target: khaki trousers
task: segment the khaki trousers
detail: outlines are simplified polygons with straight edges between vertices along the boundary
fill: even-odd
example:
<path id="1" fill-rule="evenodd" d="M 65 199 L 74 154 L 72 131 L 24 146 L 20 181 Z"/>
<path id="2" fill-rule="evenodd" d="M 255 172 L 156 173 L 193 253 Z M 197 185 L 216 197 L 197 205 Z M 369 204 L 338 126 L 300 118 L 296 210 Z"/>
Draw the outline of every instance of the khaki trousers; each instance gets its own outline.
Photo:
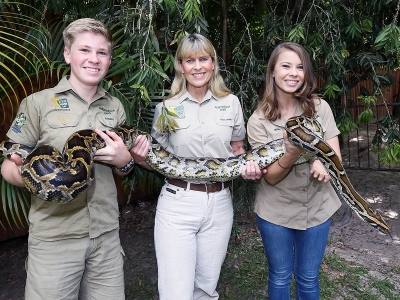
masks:
<path id="1" fill-rule="evenodd" d="M 89 237 L 51 241 L 44 241 L 29 237 L 28 242 L 28 248 L 29 252 L 26 265 L 27 273 L 27 279 L 25 291 L 25 300 L 70 300 L 82 299 L 87 300 L 91 299 L 102 300 L 124 300 L 123 252 L 119 237 L 119 230 L 116 229 L 91 240 Z"/>

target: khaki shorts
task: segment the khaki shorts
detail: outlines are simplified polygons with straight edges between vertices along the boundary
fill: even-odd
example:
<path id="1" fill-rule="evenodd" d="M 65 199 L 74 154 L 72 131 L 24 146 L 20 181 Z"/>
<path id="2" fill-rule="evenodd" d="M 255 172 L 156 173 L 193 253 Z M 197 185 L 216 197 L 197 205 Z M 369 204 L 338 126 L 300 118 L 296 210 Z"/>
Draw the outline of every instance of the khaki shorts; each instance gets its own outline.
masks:
<path id="1" fill-rule="evenodd" d="M 120 242 L 118 228 L 93 239 L 87 237 L 75 239 L 69 239 L 54 241 L 44 241 L 29 237 L 28 244 L 29 252 L 26 265 L 27 277 L 25 296 L 25 300 L 45 300 L 78 299 L 114 300 L 125 299 L 124 293 L 123 252 Z"/>

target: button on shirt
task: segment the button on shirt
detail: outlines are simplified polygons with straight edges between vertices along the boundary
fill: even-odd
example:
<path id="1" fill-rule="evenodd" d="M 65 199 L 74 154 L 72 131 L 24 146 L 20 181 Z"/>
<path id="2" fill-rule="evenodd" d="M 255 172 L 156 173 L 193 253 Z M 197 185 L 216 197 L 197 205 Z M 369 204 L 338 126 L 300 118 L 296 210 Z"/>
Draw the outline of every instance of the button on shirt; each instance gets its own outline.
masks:
<path id="1" fill-rule="evenodd" d="M 294 229 L 304 229 L 318 225 L 326 221 L 340 207 L 341 203 L 336 193 L 330 183 L 321 182 L 314 178 L 310 173 L 311 166 L 308 162 L 294 166 L 285 179 L 273 186 L 269 185 L 265 180 L 261 180 L 257 187 L 255 203 L 255 211 L 259 217 L 275 224 Z M 266 120 L 264 114 L 260 110 L 256 110 L 250 118 L 247 126 L 249 143 L 254 148 L 275 140 L 283 138 L 283 128 L 286 122 L 283 118 L 275 121 Z M 316 118 L 323 127 L 325 141 L 336 136 L 340 133 L 335 124 L 332 112 L 329 106 L 322 98 L 321 102 L 316 101 L 317 114 Z M 298 105 L 295 115 L 302 115 L 302 110 Z"/>
<path id="2" fill-rule="evenodd" d="M 125 114 L 124 109 L 120 101 L 99 87 L 95 96 L 90 104 L 79 97 L 65 77 L 55 87 L 32 94 L 21 102 L 17 116 L 7 134 L 9 138 L 19 143 L 34 147 L 49 144 L 55 146 L 61 153 L 68 137 L 76 131 L 83 129 L 93 129 L 98 128 L 102 130 L 110 129 L 125 121 Z M 111 167 L 106 165 L 95 163 L 95 180 L 86 193 L 71 202 L 66 204 L 48 203 L 33 195 L 29 215 L 30 234 L 39 240 L 54 240 L 87 236 L 93 238 L 118 227 L 119 210 L 116 195 L 116 188 Z"/>

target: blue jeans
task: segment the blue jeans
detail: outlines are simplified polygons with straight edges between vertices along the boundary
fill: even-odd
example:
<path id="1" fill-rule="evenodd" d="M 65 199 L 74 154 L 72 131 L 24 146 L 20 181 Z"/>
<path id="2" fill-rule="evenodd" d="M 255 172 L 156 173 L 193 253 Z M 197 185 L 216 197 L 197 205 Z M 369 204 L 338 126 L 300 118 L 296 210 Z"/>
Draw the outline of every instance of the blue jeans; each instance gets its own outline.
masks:
<path id="1" fill-rule="evenodd" d="M 320 225 L 304 230 L 291 229 L 271 223 L 257 216 L 258 227 L 261 235 L 269 268 L 268 289 L 269 300 L 290 300 L 290 284 L 293 273 L 296 284 L 296 299 L 301 300 L 315 300 L 319 299 L 319 268 L 323 258 L 329 232 L 330 224 L 330 219 Z"/>

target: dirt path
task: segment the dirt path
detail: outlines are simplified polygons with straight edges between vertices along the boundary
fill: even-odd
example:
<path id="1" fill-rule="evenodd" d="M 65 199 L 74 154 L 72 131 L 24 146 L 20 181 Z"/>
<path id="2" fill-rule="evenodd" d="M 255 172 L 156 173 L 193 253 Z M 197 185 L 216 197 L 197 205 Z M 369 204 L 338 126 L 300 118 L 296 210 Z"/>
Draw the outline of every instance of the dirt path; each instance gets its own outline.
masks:
<path id="1" fill-rule="evenodd" d="M 399 270 L 400 264 L 400 172 L 379 172 L 355 171 L 349 170 L 347 173 L 356 190 L 377 210 L 381 213 L 392 230 L 391 234 L 392 238 L 388 235 L 384 235 L 366 224 L 354 213 L 350 223 L 342 227 L 339 226 L 341 217 L 345 207 L 343 206 L 333 218 L 333 223 L 330 235 L 330 241 L 327 251 L 334 252 L 347 260 L 354 261 L 363 265 L 371 269 L 375 276 L 385 278 L 385 272 L 395 269 Z M 400 287 L 400 275 L 398 271 L 397 274 L 392 274 L 392 278 Z"/>
<path id="2" fill-rule="evenodd" d="M 392 229 L 392 239 L 386 235 L 380 234 L 377 230 L 366 224 L 354 214 L 349 224 L 339 228 L 344 206 L 334 215 L 327 252 L 334 252 L 347 260 L 355 261 L 371 269 L 374 276 L 385 278 L 388 271 L 400 268 L 400 220 L 399 216 L 400 210 L 400 172 L 380 172 L 356 171 L 348 170 L 350 180 L 358 192 L 376 209 L 383 215 Z M 156 285 L 156 265 L 153 240 L 153 230 L 155 206 L 155 202 L 142 202 L 135 209 L 133 213 L 124 211 L 121 220 L 121 239 L 124 249 L 127 254 L 125 264 L 125 274 L 126 282 L 135 282 L 139 284 L 144 277 L 150 278 Z M 27 236 L 0 243 L 0 300 L 10 300 L 23 299 L 23 292 L 25 281 L 24 263 L 27 253 Z M 400 286 L 400 274 L 391 272 L 393 281 Z"/>

